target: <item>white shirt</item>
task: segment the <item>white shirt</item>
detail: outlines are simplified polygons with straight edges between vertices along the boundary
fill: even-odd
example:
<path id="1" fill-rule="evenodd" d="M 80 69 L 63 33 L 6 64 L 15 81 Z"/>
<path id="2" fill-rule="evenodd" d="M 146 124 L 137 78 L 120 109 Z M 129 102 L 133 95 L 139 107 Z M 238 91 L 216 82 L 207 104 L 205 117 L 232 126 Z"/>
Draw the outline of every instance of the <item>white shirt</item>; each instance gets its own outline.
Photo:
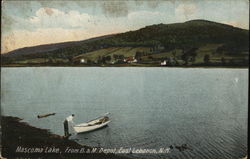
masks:
<path id="1" fill-rule="evenodd" d="M 73 120 L 73 116 L 71 115 L 66 118 L 66 119 L 68 122 L 72 122 Z"/>

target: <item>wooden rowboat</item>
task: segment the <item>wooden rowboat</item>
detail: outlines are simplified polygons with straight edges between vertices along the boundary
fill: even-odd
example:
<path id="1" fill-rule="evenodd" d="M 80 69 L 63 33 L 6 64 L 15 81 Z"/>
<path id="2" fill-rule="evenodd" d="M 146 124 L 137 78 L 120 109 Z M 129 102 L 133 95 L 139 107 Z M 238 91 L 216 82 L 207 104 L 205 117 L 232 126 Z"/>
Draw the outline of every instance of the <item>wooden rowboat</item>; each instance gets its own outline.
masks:
<path id="1" fill-rule="evenodd" d="M 107 115 L 110 113 L 106 113 L 106 114 L 102 116 L 97 118 L 84 123 L 78 124 L 74 124 L 73 120 L 71 125 L 73 129 L 76 133 L 82 133 L 92 131 L 103 127 L 107 125 L 110 121 L 109 117 Z"/>

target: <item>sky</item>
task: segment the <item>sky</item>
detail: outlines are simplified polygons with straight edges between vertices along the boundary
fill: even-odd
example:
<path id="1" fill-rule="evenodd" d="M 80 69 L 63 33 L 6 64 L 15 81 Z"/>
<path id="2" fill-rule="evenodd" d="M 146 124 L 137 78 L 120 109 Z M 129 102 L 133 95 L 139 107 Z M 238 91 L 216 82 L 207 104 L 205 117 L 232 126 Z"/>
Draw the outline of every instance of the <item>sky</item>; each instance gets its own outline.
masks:
<path id="1" fill-rule="evenodd" d="M 44 1 L 40 0 L 32 1 L 28 0 L 24 1 L 2 0 L 1 49 L 1 53 L 5 53 L 20 48 L 44 44 L 72 41 L 77 41 L 99 36 L 135 30 L 139 29 L 146 26 L 161 23 L 165 24 L 181 22 L 196 19 L 203 19 L 228 24 L 245 29 L 249 29 L 249 0 L 109 0 L 103 1 L 99 0 L 95 1 L 80 0 L 68 1 L 60 1 L 56 0 L 52 1 Z"/>

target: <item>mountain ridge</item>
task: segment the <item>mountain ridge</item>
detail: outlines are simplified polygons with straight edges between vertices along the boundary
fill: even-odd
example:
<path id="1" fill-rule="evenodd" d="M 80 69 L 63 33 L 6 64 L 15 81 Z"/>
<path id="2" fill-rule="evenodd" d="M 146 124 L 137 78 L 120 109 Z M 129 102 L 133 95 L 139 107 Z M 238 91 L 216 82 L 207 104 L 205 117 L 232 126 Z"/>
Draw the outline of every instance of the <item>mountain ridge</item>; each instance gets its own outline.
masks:
<path id="1" fill-rule="evenodd" d="M 55 43 L 44 44 L 32 46 L 25 47 L 16 49 L 2 54 L 1 55 L 5 56 L 9 54 L 15 54 L 20 51 L 21 52 L 28 51 L 27 54 L 31 52 L 30 50 L 34 51 L 33 50 L 33 49 L 41 47 L 48 48 L 48 49 L 38 51 L 37 53 L 44 51 L 52 51 L 56 49 L 64 48 L 65 47 L 74 45 L 78 45 L 82 43 L 90 41 L 97 40 L 104 38 L 107 38 L 116 34 L 107 34 L 109 35 L 97 36 L 99 37 L 94 37 L 87 39 L 76 41 L 70 41 Z M 56 48 L 50 48 L 54 46 Z"/>
<path id="2" fill-rule="evenodd" d="M 164 25 L 165 26 L 169 25 L 182 24 L 186 24 L 195 22 L 196 23 L 212 23 L 227 27 L 228 27 L 239 30 L 245 31 L 249 31 L 249 30 L 237 27 L 236 27 L 226 24 L 210 21 L 202 19 L 195 19 L 193 20 L 187 21 L 183 23 L 178 23 L 162 24 L 164 23 L 149 25 L 144 27 L 137 30 L 129 31 L 121 33 L 113 34 L 109 34 L 101 36 L 95 37 L 94 37 L 87 39 L 76 41 L 70 41 L 54 43 L 44 44 L 32 46 L 25 47 L 16 49 L 2 54 L 3 55 L 5 55 L 20 51 L 30 49 L 37 47 L 46 47 L 51 45 L 51 46 L 55 45 L 55 46 L 59 45 L 63 45 L 65 44 L 67 45 L 63 47 L 66 47 L 71 44 L 76 45 L 83 42 L 87 42 L 91 40 L 98 40 L 102 38 L 107 38 L 116 35 L 132 32 L 140 30 L 146 28 L 151 27 Z M 49 51 L 51 50 L 47 50 L 45 51 Z M 50 49 L 53 50 L 55 50 L 54 49 Z M 60 46 L 59 48 L 61 48 Z M 56 49 L 58 48 L 54 48 Z"/>
<path id="3" fill-rule="evenodd" d="M 56 63 L 75 64 L 79 64 L 80 58 L 84 58 L 90 62 L 98 65 L 104 63 L 100 58 L 106 58 L 113 63 L 118 62 L 118 59 L 112 57 L 118 55 L 123 55 L 123 58 L 128 58 L 128 56 L 135 56 L 137 54 L 143 55 L 138 52 L 144 52 L 143 56 L 152 56 L 151 63 L 156 63 L 157 59 L 154 58 L 156 54 L 167 55 L 158 57 L 158 61 L 171 58 L 182 60 L 187 64 L 185 57 L 193 56 L 197 54 L 200 56 L 204 56 L 207 54 L 218 61 L 218 58 L 225 58 L 229 60 L 235 59 L 244 61 L 249 58 L 249 30 L 244 29 L 221 23 L 198 19 L 194 19 L 183 23 L 162 24 L 156 24 L 144 27 L 136 30 L 93 38 L 85 40 L 36 46 L 15 50 L 1 56 L 5 58 L 5 63 L 21 63 L 32 63 L 32 59 L 43 59 L 41 63 L 47 64 L 51 63 L 58 64 Z M 176 52 L 180 57 L 174 57 L 172 52 Z M 143 59 L 140 63 L 151 61 Z M 198 61 L 201 63 L 201 57 Z"/>

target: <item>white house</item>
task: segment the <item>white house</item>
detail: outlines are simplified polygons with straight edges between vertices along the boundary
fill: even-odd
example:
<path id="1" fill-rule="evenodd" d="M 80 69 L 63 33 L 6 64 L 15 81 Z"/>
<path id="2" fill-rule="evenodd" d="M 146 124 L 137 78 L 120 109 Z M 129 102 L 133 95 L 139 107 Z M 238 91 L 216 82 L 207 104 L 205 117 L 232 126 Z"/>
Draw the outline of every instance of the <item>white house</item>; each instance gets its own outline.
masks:
<path id="1" fill-rule="evenodd" d="M 86 60 L 82 58 L 81 60 L 80 58 L 80 63 L 86 63 Z"/>
<path id="2" fill-rule="evenodd" d="M 165 59 L 162 63 L 161 61 L 161 66 L 163 66 L 167 65 L 167 61 Z"/>
<path id="3" fill-rule="evenodd" d="M 129 56 L 131 57 L 126 57 L 128 58 L 124 59 L 124 62 L 131 63 L 137 63 L 138 62 L 137 59 L 133 56 Z"/>

